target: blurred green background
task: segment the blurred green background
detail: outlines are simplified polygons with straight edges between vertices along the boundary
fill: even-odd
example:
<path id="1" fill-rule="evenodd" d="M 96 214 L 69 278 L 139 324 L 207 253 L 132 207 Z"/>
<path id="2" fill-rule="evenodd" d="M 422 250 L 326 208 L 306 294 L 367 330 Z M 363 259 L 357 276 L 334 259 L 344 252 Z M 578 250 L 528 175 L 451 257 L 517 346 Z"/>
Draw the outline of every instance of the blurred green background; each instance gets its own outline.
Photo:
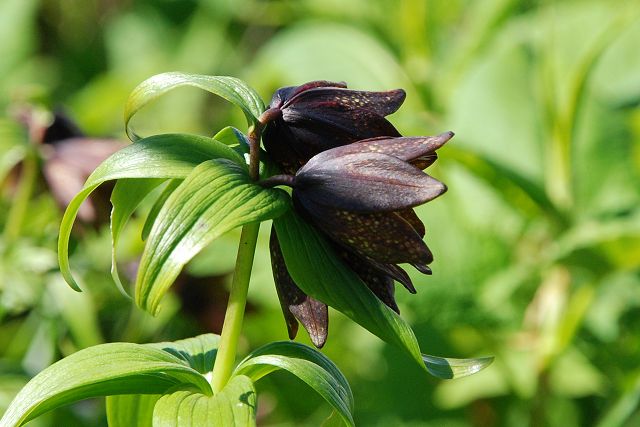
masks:
<path id="1" fill-rule="evenodd" d="M 354 390 L 356 423 L 363 426 L 640 426 L 640 22 L 638 1 L 392 0 L 243 0 L 0 0 L 0 227 L 4 230 L 0 244 L 0 414 L 27 379 L 56 360 L 81 348 L 105 341 L 165 341 L 220 329 L 237 234 L 226 235 L 193 262 L 155 319 L 133 307 L 111 284 L 108 226 L 103 223 L 79 226 L 71 262 L 86 292 L 77 295 L 64 284 L 56 268 L 55 245 L 61 213 L 42 174 L 50 156 L 15 117 L 29 104 L 45 124 L 51 111 L 62 109 L 89 135 L 125 140 L 121 115 L 128 94 L 143 79 L 169 70 L 245 78 L 267 101 L 276 88 L 317 79 L 344 81 L 357 89 L 406 89 L 406 105 L 390 119 L 404 135 L 429 135 L 452 129 L 456 135 L 430 173 L 449 184 L 448 194 L 418 210 L 427 227 L 427 241 L 436 256 L 431 277 L 414 274 L 418 295 L 397 291 L 402 314 L 413 325 L 424 352 L 452 357 L 497 356 L 494 365 L 476 376 L 450 382 L 425 377 L 402 354 L 335 312 L 331 313 L 329 340 L 324 350 L 346 374 Z M 193 89 L 180 89 L 146 109 L 134 123 L 140 133 L 187 132 L 211 135 L 230 123 L 243 128 L 242 114 L 209 95 Z M 331 409 L 284 373 L 259 383 L 259 424 L 266 426 L 322 425 Z M 242 353 L 287 335 L 274 289 L 264 232 L 254 268 Z M 102 400 L 76 404 L 33 421 L 34 426 L 105 425 Z M 144 215 L 132 222 L 120 245 L 122 265 L 130 267 L 143 247 L 139 237 Z M 302 330 L 299 340 L 310 342 Z"/>

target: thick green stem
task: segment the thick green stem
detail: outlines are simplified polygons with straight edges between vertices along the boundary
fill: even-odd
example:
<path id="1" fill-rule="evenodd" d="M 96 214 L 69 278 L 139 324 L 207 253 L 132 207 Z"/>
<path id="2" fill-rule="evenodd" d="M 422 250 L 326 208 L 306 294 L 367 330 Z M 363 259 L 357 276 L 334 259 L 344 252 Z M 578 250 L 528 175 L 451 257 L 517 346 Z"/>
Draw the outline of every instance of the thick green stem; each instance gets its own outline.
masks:
<path id="1" fill-rule="evenodd" d="M 227 383 L 234 368 L 238 342 L 241 332 L 245 309 L 248 290 L 260 223 L 245 224 L 242 230 L 236 262 L 235 270 L 221 336 L 212 374 L 211 385 L 214 393 L 221 391 Z M 259 162 L 260 140 L 262 131 L 269 122 L 282 116 L 282 111 L 276 108 L 272 108 L 265 111 L 259 118 L 258 123 L 249 130 L 248 137 L 250 148 L 249 174 L 253 181 L 259 181 Z"/>
<path id="2" fill-rule="evenodd" d="M 251 223 L 243 226 L 232 285 L 220 340 L 219 347 L 214 366 L 211 383 L 214 393 L 221 391 L 229 380 L 234 366 L 238 341 L 240 336 L 249 284 L 255 251 L 260 223 Z"/>

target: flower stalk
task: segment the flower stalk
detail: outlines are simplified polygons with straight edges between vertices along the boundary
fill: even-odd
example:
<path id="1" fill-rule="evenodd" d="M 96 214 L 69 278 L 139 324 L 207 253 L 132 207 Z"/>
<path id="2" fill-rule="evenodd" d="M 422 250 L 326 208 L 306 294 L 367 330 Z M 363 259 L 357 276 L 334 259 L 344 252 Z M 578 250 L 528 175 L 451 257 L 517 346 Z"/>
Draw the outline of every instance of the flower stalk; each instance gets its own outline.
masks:
<path id="1" fill-rule="evenodd" d="M 250 152 L 249 171 L 251 179 L 258 182 L 259 176 L 259 162 L 260 140 L 263 128 L 270 122 L 282 116 L 282 111 L 278 108 L 269 108 L 258 117 L 258 122 L 249 129 L 248 136 L 249 145 Z"/>
<path id="2" fill-rule="evenodd" d="M 246 224 L 242 229 L 234 273 L 218 351 L 212 373 L 211 384 L 214 393 L 220 392 L 230 379 L 234 366 L 239 338 L 241 333 L 250 279 L 260 225 L 259 222 Z M 261 133 L 267 123 L 281 116 L 281 111 L 276 108 L 270 108 L 259 117 L 258 123 L 249 129 L 248 138 L 250 147 L 249 162 L 249 171 L 252 181 L 259 181 L 259 158 Z"/>
<path id="3" fill-rule="evenodd" d="M 237 350 L 237 346 L 241 331 L 246 304 L 247 295 L 260 223 L 255 222 L 245 225 L 242 230 L 234 274 L 227 309 L 225 315 L 218 352 L 216 356 L 212 377 L 211 384 L 214 393 L 221 391 L 227 383 L 233 370 Z"/>

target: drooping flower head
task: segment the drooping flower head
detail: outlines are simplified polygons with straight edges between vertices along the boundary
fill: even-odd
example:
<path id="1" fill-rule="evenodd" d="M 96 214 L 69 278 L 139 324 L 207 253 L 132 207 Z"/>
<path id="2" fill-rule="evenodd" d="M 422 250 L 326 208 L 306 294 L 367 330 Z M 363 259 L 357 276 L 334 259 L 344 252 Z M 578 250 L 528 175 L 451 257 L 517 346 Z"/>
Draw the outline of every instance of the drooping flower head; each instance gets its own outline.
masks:
<path id="1" fill-rule="evenodd" d="M 347 89 L 345 83 L 335 83 L 324 81 L 316 81 L 295 87 L 287 87 L 276 90 L 269 107 L 281 109 L 282 116 L 269 123 L 263 132 L 263 140 L 266 150 L 285 173 L 293 173 L 315 155 L 326 150 L 365 139 L 382 136 L 394 137 L 400 135 L 393 125 L 384 118 L 398 109 L 405 99 L 405 92 L 401 89 L 382 92 L 359 91 Z"/>
<path id="2" fill-rule="evenodd" d="M 348 90 L 344 84 L 318 81 L 299 86 L 279 89 L 273 97 L 270 107 L 281 110 L 277 118 L 268 124 L 263 135 L 266 151 L 286 174 L 263 180 L 263 185 L 290 185 L 293 189 L 292 196 L 296 211 L 328 238 L 338 255 L 360 278 L 379 299 L 392 309 L 399 313 L 394 294 L 396 280 L 412 293 L 416 292 L 410 277 L 398 264 L 409 263 L 425 274 L 432 274 L 429 265 L 434 257 L 423 240 L 425 227 L 412 208 L 433 199 L 446 191 L 446 186 L 422 171 L 437 159 L 436 151 L 454 135 L 450 132 L 432 137 L 403 138 L 385 117 L 398 109 L 405 97 L 404 91 L 370 92 Z M 275 283 L 291 339 L 295 337 L 299 322 L 303 324 L 314 344 L 320 348 L 326 340 L 328 329 L 328 311 L 326 305 L 303 292 L 288 273 L 276 233 L 272 228 L 270 247 Z"/>

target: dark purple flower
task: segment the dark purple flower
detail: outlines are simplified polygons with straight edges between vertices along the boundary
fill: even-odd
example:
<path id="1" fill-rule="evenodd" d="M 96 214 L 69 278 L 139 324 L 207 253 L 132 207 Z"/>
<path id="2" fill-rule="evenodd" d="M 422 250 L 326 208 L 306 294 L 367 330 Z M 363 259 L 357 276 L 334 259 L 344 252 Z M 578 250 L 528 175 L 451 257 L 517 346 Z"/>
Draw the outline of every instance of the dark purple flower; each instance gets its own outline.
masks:
<path id="1" fill-rule="evenodd" d="M 386 305 L 399 312 L 394 296 L 394 281 L 400 282 L 412 293 L 416 292 L 408 275 L 398 264 L 409 263 L 425 274 L 431 274 L 428 264 L 433 260 L 432 253 L 422 239 L 425 234 L 424 226 L 412 208 L 432 200 L 446 191 L 446 186 L 420 170 L 436 160 L 436 151 L 452 137 L 454 133 L 448 132 L 434 137 L 372 138 L 325 151 L 313 157 L 294 175 L 277 176 L 263 182 L 264 185 L 287 184 L 293 188 L 292 196 L 296 210 L 329 238 L 341 258 Z M 321 346 L 326 339 L 327 325 L 326 306 L 305 295 L 295 284 L 286 269 L 275 234 L 272 232 L 271 247 L 274 276 L 291 337 L 295 336 L 298 319 L 308 331 L 314 344 Z"/>
<path id="2" fill-rule="evenodd" d="M 263 133 L 263 141 L 266 150 L 283 171 L 290 174 L 294 173 L 312 157 L 326 150 L 365 139 L 382 136 L 393 137 L 401 136 L 391 123 L 384 118 L 398 109 L 405 99 L 405 92 L 400 89 L 382 92 L 359 91 L 347 89 L 345 83 L 335 83 L 324 81 L 314 81 L 300 86 L 281 88 L 274 95 L 269 107 L 279 109 L 282 113 L 280 117 L 268 123 Z"/>

